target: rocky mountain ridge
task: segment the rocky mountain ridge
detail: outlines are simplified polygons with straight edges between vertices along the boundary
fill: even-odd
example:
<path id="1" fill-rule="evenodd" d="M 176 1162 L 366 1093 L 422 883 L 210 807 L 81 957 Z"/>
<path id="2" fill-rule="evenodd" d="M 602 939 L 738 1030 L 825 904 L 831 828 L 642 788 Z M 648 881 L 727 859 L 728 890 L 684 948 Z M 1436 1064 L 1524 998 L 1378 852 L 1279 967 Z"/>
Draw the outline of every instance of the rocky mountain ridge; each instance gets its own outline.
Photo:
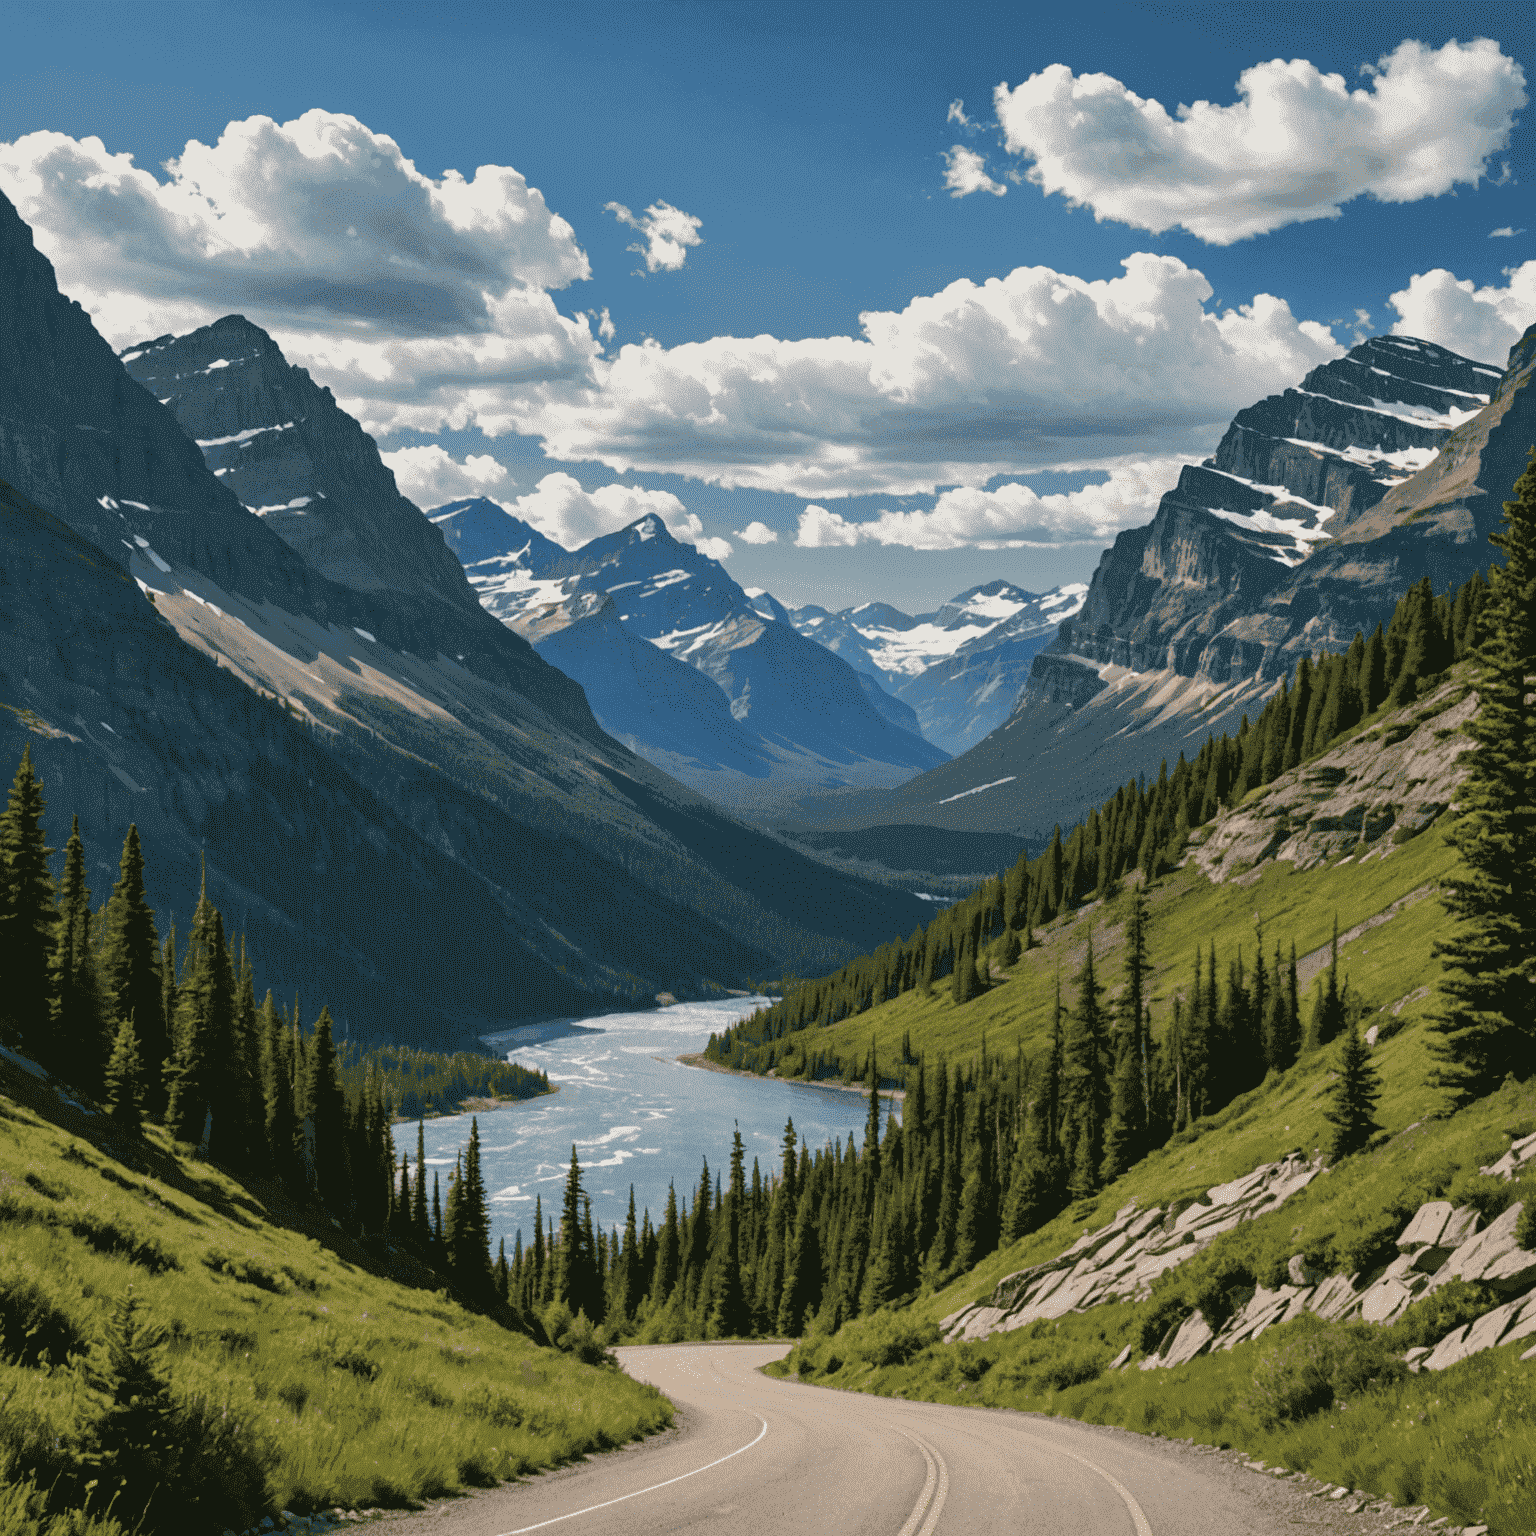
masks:
<path id="1" fill-rule="evenodd" d="M 372 440 L 303 369 L 290 365 L 265 330 L 234 314 L 182 337 L 165 336 L 125 349 L 120 357 L 129 374 L 173 412 L 186 434 L 196 442 L 213 473 L 313 568 L 337 583 L 362 591 L 388 591 L 434 596 L 463 609 L 473 601 L 460 565 L 420 510 L 400 495 Z"/>
<path id="2" fill-rule="evenodd" d="M 461 560 L 483 606 L 581 684 L 605 728 L 648 760 L 721 803 L 750 812 L 770 811 L 785 790 L 895 783 L 943 760 L 944 754 L 921 738 L 911 710 L 776 616 L 784 611 L 764 592 L 750 596 L 714 561 L 671 535 L 660 518 L 652 514 L 568 552 L 495 504 L 481 499 L 435 508 L 431 516 Z M 697 689 L 702 677 L 719 693 L 718 707 Z M 634 644 L 649 645 L 657 657 L 642 656 Z"/>
<path id="3" fill-rule="evenodd" d="M 1411 338 L 1379 337 L 1307 376 L 1302 385 L 1239 413 L 1211 461 L 1186 468 L 1149 525 L 1120 534 L 1101 559 L 1080 614 L 1063 622 L 1054 640 L 1036 656 L 1015 710 L 1004 724 L 955 760 L 890 792 L 801 809 L 825 824 L 859 826 L 905 821 L 1036 838 L 1071 824 L 1128 779 L 1197 752 L 1207 733 L 1235 732 L 1303 654 L 1345 650 L 1357 629 L 1369 634 L 1413 583 L 1428 575 L 1437 593 L 1447 591 L 1496 558 L 1486 540 L 1536 438 L 1535 326 L 1513 349 L 1502 371 Z"/>
<path id="4" fill-rule="evenodd" d="M 1085 584 L 1069 584 L 1041 595 L 999 579 L 966 590 L 932 613 L 912 616 L 886 603 L 868 603 L 833 613 L 811 604 L 787 615 L 798 631 L 847 659 L 857 670 L 875 680 L 913 710 L 925 737 L 954 755 L 963 752 L 1002 723 L 1013 710 L 1035 656 L 1053 639 L 1060 623 L 1078 613 L 1088 589 Z"/>

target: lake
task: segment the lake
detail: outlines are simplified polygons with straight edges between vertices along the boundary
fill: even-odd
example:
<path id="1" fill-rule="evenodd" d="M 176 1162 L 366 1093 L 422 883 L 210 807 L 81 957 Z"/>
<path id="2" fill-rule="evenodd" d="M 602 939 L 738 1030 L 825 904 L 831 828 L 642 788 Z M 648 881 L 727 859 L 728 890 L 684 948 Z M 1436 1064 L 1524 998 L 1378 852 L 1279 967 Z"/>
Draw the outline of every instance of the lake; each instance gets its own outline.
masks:
<path id="1" fill-rule="evenodd" d="M 765 1178 L 780 1167 L 780 1144 L 786 1119 L 793 1118 L 797 1133 L 815 1149 L 837 1137 L 862 1139 L 868 1100 L 842 1089 L 715 1072 L 680 1064 L 675 1057 L 702 1050 L 708 1038 L 769 1001 L 758 997 L 676 1004 L 665 1008 L 529 1026 L 485 1039 L 516 1063 L 545 1071 L 558 1092 L 479 1115 L 483 1177 L 489 1200 L 492 1251 L 503 1237 L 510 1257 L 518 1229 L 530 1243 L 535 1196 L 542 1196 L 544 1217 L 559 1220 L 561 1198 L 574 1142 L 596 1223 L 622 1229 L 633 1182 L 639 1215 L 648 1205 L 654 1224 L 662 1218 L 670 1180 L 691 1201 L 705 1156 L 713 1173 L 728 1177 L 732 1130 L 739 1125 L 746 1151 L 748 1180 L 756 1156 Z M 437 1170 L 443 1184 L 471 1130 L 469 1114 L 426 1121 L 424 1134 L 428 1168 Z M 395 1127 L 397 1151 L 415 1153 L 413 1127 Z"/>

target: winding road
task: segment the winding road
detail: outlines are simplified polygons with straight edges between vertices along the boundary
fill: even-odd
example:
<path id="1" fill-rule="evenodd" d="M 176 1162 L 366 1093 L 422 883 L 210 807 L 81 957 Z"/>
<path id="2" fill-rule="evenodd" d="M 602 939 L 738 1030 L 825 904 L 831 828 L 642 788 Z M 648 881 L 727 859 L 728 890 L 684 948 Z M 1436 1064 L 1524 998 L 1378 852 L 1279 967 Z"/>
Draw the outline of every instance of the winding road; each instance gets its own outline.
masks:
<path id="1" fill-rule="evenodd" d="M 391 1536 L 633 1536 L 637 1533 L 718 1533 L 722 1536 L 844 1536 L 980 1536 L 1036 1532 L 1062 1536 L 1272 1536 L 1304 1529 L 1351 1531 L 1359 1528 L 1337 1507 L 1179 1444 L 1038 1416 L 866 1396 L 766 1378 L 759 1368 L 787 1352 L 788 1345 L 695 1344 L 618 1350 L 624 1369 L 661 1389 L 678 1408 L 678 1428 L 646 1442 L 517 1484 L 390 1521 Z"/>

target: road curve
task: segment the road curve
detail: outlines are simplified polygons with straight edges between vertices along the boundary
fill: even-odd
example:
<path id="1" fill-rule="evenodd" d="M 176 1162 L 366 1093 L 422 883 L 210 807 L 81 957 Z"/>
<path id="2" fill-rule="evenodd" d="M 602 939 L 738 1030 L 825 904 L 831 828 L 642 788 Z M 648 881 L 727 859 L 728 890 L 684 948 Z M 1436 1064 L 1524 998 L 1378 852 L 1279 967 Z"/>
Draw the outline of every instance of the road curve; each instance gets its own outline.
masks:
<path id="1" fill-rule="evenodd" d="M 695 1344 L 618 1350 L 625 1369 L 662 1390 L 678 1408 L 678 1428 L 640 1444 L 571 1467 L 389 1522 L 392 1536 L 629 1536 L 661 1532 L 741 1536 L 961 1536 L 1030 1532 L 1069 1536 L 1292 1536 L 1298 1527 L 1341 1530 L 1336 1513 L 1292 1490 L 1165 1442 L 1056 1419 L 868 1396 L 776 1380 L 762 1375 L 759 1367 L 787 1352 L 788 1345 Z"/>

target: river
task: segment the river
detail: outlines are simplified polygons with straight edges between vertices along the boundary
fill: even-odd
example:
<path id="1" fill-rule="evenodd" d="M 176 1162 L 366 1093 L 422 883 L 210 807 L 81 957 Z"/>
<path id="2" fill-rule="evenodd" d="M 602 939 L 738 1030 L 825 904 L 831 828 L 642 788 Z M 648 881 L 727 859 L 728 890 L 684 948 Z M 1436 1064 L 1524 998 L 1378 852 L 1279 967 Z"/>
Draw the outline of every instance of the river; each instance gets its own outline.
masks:
<path id="1" fill-rule="evenodd" d="M 492 1251 L 503 1237 L 510 1257 L 517 1231 L 530 1243 L 535 1196 L 542 1196 L 544 1216 L 558 1222 L 563 1187 L 574 1142 L 597 1223 L 622 1229 L 632 1182 L 639 1215 L 648 1205 L 654 1223 L 661 1221 L 670 1180 L 691 1203 L 704 1157 L 726 1179 L 733 1127 L 739 1125 L 746 1151 L 748 1180 L 756 1156 L 765 1178 L 779 1168 L 782 1133 L 788 1117 L 813 1150 L 836 1137 L 863 1136 L 868 1099 L 842 1089 L 728 1074 L 681 1065 L 677 1056 L 702 1050 L 711 1031 L 719 1031 L 768 1001 L 762 998 L 735 998 L 531 1026 L 485 1039 L 521 1065 L 545 1071 L 558 1092 L 479 1115 L 483 1177 L 489 1200 Z M 438 1171 L 446 1191 L 447 1174 L 469 1136 L 469 1114 L 426 1121 L 424 1134 L 428 1168 Z M 396 1149 L 414 1154 L 413 1127 L 396 1126 Z"/>

